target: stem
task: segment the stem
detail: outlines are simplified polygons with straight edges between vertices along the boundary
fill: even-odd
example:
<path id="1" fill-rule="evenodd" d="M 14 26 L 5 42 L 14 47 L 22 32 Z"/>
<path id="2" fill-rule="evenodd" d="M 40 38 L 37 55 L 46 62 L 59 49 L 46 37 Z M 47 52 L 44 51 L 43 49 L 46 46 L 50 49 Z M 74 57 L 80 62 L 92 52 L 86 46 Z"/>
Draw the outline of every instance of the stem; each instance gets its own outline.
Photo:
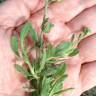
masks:
<path id="1" fill-rule="evenodd" d="M 47 15 L 48 11 L 49 0 L 45 0 L 45 8 L 43 20 L 42 25 L 43 26 L 45 22 L 44 22 L 47 17 L 48 19 Z M 41 31 L 40 38 L 40 47 L 43 48 L 43 44 L 41 43 L 43 43 L 42 39 L 43 41 L 43 31 Z M 42 50 L 42 49 L 41 48 L 41 50 Z"/>
<path id="2" fill-rule="evenodd" d="M 48 11 L 49 0 L 45 0 L 45 11 L 44 16 L 45 18 L 49 15 L 47 15 Z"/>
<path id="3" fill-rule="evenodd" d="M 36 73 L 35 73 L 33 68 L 32 67 L 30 62 L 28 61 L 30 60 L 26 61 L 26 62 L 28 65 L 32 75 L 33 75 L 34 78 L 38 79 L 38 77 Z"/>
<path id="4" fill-rule="evenodd" d="M 31 74 L 32 74 L 34 78 L 38 79 L 38 77 L 34 70 L 34 69 L 31 65 L 27 52 L 23 50 L 25 52 L 23 52 L 25 56 L 25 63 L 28 64 L 29 70 L 30 68 Z"/>

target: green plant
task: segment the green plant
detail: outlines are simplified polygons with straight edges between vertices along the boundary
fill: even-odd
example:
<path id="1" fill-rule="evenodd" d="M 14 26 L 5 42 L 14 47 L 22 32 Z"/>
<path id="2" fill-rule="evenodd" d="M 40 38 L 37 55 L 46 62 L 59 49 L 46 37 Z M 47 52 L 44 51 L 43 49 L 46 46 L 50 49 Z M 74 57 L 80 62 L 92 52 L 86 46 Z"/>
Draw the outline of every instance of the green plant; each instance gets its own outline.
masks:
<path id="1" fill-rule="evenodd" d="M 44 40 L 44 33 L 48 34 L 54 25 L 50 22 L 49 21 L 49 17 L 48 19 L 47 14 L 48 6 L 50 2 L 47 0 L 45 0 L 45 11 L 43 21 L 41 27 L 41 33 L 39 36 L 37 33 L 30 22 L 28 22 L 23 26 L 21 31 L 20 34 L 20 39 L 18 39 L 16 35 L 12 36 L 11 41 L 12 50 L 13 50 L 16 55 L 17 59 L 18 60 L 22 60 L 27 66 L 28 67 L 24 67 L 18 64 L 15 64 L 15 69 L 16 67 L 17 71 L 21 72 L 28 81 L 28 87 L 27 85 L 24 87 L 25 91 L 29 92 L 31 95 L 32 96 L 58 96 L 63 93 L 69 90 L 74 89 L 72 88 L 64 89 L 63 87 L 63 83 L 66 78 L 67 78 L 66 69 L 66 65 L 64 61 L 65 59 L 71 56 L 75 56 L 79 52 L 77 48 L 77 44 L 87 35 L 89 34 L 89 29 L 86 27 L 82 33 L 78 35 L 75 35 L 73 34 L 71 41 L 67 42 L 63 42 L 55 47 L 49 42 Z M 29 37 L 33 40 L 34 45 L 28 46 L 27 42 L 26 44 L 26 38 Z M 34 57 L 31 61 L 29 54 L 33 51 L 31 50 L 35 50 L 36 52 L 36 57 Z M 78 40 L 75 40 L 75 38 L 78 38 Z"/>

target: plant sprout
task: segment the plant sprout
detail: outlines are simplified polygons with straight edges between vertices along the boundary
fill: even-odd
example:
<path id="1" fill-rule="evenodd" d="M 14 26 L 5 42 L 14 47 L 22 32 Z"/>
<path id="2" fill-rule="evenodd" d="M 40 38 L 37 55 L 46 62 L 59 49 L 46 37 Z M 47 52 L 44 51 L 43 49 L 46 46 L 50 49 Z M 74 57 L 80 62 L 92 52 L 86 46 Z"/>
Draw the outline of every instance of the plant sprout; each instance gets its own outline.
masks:
<path id="1" fill-rule="evenodd" d="M 75 35 L 75 33 L 72 37 L 71 41 L 65 42 L 63 42 L 59 44 L 55 47 L 49 42 L 44 42 L 44 40 L 43 36 L 45 32 L 47 35 L 54 26 L 50 21 L 49 23 L 49 18 L 47 17 L 49 1 L 51 0 L 45 0 L 45 11 L 44 16 L 41 27 L 41 35 L 38 35 L 37 33 L 30 22 L 28 22 L 24 24 L 20 33 L 20 38 L 16 38 L 18 37 L 15 35 L 12 36 L 11 41 L 11 45 L 12 49 L 17 57 L 18 58 L 23 60 L 23 61 L 27 66 L 27 68 L 24 67 L 19 64 L 15 64 L 15 68 L 21 73 L 22 73 L 24 77 L 28 80 L 29 86 L 24 86 L 28 89 L 24 91 L 26 91 L 30 93 L 30 96 L 60 96 L 60 94 L 62 94 L 67 91 L 73 89 L 73 88 L 64 89 L 63 86 L 64 80 L 68 77 L 66 73 L 66 65 L 64 59 L 60 59 L 60 58 L 64 58 L 72 56 L 74 56 L 79 53 L 79 50 L 78 50 L 76 45 L 87 35 L 89 34 L 89 31 L 87 27 L 85 28 L 84 29 L 82 33 L 78 35 L 78 41 L 74 41 Z M 29 37 L 29 35 L 34 42 L 34 46 L 32 43 L 30 51 L 29 49 L 28 51 L 28 46 L 26 43 L 26 38 Z M 31 53 L 35 48 L 36 54 L 36 58 L 33 58 L 31 61 L 30 58 L 29 53 Z M 60 63 L 57 65 L 55 64 Z M 56 1 L 58 0 L 54 0 Z"/>

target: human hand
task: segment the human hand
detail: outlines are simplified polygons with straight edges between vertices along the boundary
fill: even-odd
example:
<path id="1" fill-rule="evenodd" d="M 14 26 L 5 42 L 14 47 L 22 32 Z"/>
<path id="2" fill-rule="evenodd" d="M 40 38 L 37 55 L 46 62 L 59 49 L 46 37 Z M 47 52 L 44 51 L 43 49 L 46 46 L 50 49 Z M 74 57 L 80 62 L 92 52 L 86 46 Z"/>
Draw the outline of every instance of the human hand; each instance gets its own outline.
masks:
<path id="1" fill-rule="evenodd" d="M 1 75 L 0 84 L 4 84 L 4 86 L 1 85 L 0 88 L 3 89 L 3 93 L 6 91 L 8 94 L 13 96 L 16 89 L 19 89 L 15 87 L 17 87 L 20 86 L 21 82 L 20 80 L 15 78 L 17 77 L 18 79 L 20 76 L 16 76 L 17 73 L 15 71 L 13 65 L 14 53 L 13 55 L 10 46 L 10 37 L 11 35 L 9 34 L 12 30 L 15 27 L 21 24 L 25 21 L 29 19 L 31 20 L 33 25 L 36 29 L 38 32 L 40 27 L 40 22 L 42 21 L 43 11 L 43 10 L 40 11 L 36 13 L 29 18 L 29 13 L 33 13 L 34 10 L 30 9 L 32 10 L 29 12 L 30 8 L 26 9 L 26 7 L 24 7 L 23 2 L 25 2 L 24 4 L 26 5 L 26 0 L 22 2 L 18 1 L 12 1 L 10 0 L 9 2 L 4 5 L 2 5 L 1 10 L 0 10 L 2 14 L 0 16 L 0 22 L 2 22 L 3 20 L 3 23 L 0 23 L 2 28 L 1 32 L 4 31 L 8 32 L 8 34 L 5 34 L 1 33 L 0 38 L 2 45 L 1 50 L 3 49 L 5 53 L 5 55 L 0 52 L 1 53 L 0 62 L 1 70 L 3 71 L 0 71 Z M 57 44 L 61 42 L 62 41 L 66 41 L 71 38 L 70 37 L 73 32 L 78 32 L 83 26 L 87 26 L 92 29 L 92 34 L 95 33 L 95 26 L 94 28 L 95 22 L 95 12 L 94 14 L 95 7 L 88 9 L 82 13 L 80 12 L 87 8 L 92 6 L 96 4 L 95 0 L 94 2 L 90 0 L 86 0 L 86 3 L 83 2 L 85 1 L 79 0 L 74 1 L 68 0 L 70 1 L 66 0 L 62 2 L 57 4 L 52 4 L 50 7 L 49 14 L 50 20 L 55 25 L 51 32 L 47 35 L 48 40 L 54 44 L 56 43 Z M 96 64 L 95 62 L 96 58 L 95 51 L 95 43 L 96 39 L 95 38 L 94 39 L 95 35 L 92 35 L 84 40 L 79 44 L 80 54 L 72 58 L 67 61 L 68 65 L 68 76 L 69 74 L 68 81 L 67 79 L 65 84 L 64 82 L 64 87 L 73 87 L 75 88 L 72 93 L 69 93 L 64 96 L 78 96 L 84 91 L 94 86 L 95 85 L 95 81 L 96 79 L 91 76 L 94 76 L 95 74 L 95 68 Z M 6 9 L 9 3 L 12 3 L 12 10 L 10 7 L 8 11 L 3 12 L 4 8 Z M 20 4 L 19 6 L 21 7 L 22 4 L 22 8 L 19 8 L 21 9 L 24 8 L 28 11 L 24 12 L 23 9 L 21 12 L 18 7 L 17 5 Z M 7 73 L 8 74 L 7 76 L 11 79 L 6 79 L 5 77 Z M 13 80 L 16 85 L 14 85 L 12 84 L 12 82 Z M 12 16 L 18 13 L 19 15 L 16 16 Z M 91 46 L 92 44 L 92 46 L 89 51 L 89 46 Z M 86 20 L 82 18 L 86 17 L 87 16 Z M 9 52 L 12 55 L 8 56 Z M 81 22 L 79 25 L 78 22 L 81 21 Z M 85 65 L 86 62 L 90 62 Z M 9 71 L 6 71 L 7 67 Z M 2 73 L 6 73 L 3 75 L 2 77 Z M 14 14 L 15 11 L 18 12 Z M 76 16 L 79 14 L 79 15 L 77 18 Z M 87 21 L 91 23 L 86 23 Z M 30 3 L 30 4 L 34 4 L 35 5 L 34 3 Z M 7 47 L 7 50 L 4 49 Z M 8 41 L 8 45 L 6 45 L 7 43 Z M 5 39 L 1 39 L 4 38 L 5 36 Z M 83 1 L 82 2 L 82 3 L 79 2 Z M 43 6 L 43 4 L 40 5 Z M 72 8 L 69 8 L 71 7 L 72 5 Z M 68 22 L 67 23 L 67 24 L 64 23 Z M 6 67 L 4 65 L 5 63 Z M 83 14 L 85 13 L 86 15 Z M 91 15 L 88 14 L 93 14 Z M 4 57 L 6 56 L 7 58 Z M 80 65 L 83 64 L 82 66 Z M 86 81 L 89 80 L 88 82 Z M 84 87 L 82 86 L 85 85 Z M 70 7 L 69 6 L 70 3 Z M 93 21 L 94 19 L 94 23 Z M 8 31 L 9 29 L 9 33 Z M 86 51 L 85 49 L 86 47 Z M 9 87 L 8 85 L 9 83 Z"/>

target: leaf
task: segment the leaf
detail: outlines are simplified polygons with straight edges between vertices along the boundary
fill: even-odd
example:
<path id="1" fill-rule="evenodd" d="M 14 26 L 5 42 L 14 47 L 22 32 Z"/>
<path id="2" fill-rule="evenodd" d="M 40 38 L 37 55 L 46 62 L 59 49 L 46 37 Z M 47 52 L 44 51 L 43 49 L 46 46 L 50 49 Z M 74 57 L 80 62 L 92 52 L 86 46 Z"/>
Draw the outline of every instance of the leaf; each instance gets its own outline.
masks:
<path id="1" fill-rule="evenodd" d="M 89 35 L 87 34 L 91 33 L 91 29 L 87 27 L 84 27 L 83 31 L 84 35 Z"/>
<path id="2" fill-rule="evenodd" d="M 27 22 L 22 28 L 20 35 L 21 44 L 21 48 L 24 49 L 25 46 L 24 43 L 25 38 L 28 34 L 29 32 L 31 36 L 34 41 L 37 41 L 38 39 L 38 37 L 34 29 L 33 28 L 31 23 L 29 22 Z"/>
<path id="3" fill-rule="evenodd" d="M 51 78 L 43 77 L 42 85 L 41 94 L 40 96 L 49 96 L 50 87 L 52 86 L 50 86 L 51 80 Z"/>
<path id="4" fill-rule="evenodd" d="M 32 76 L 28 71 L 24 69 L 21 65 L 15 64 L 15 66 L 16 70 L 20 72 L 21 73 L 26 77 Z"/>
<path id="5" fill-rule="evenodd" d="M 74 47 L 72 42 L 65 42 L 60 44 L 56 47 L 56 51 L 55 55 L 58 57 L 65 57 L 69 55 L 69 53 Z"/>
<path id="6" fill-rule="evenodd" d="M 74 56 L 78 54 L 79 52 L 80 51 L 76 48 L 74 49 L 73 50 L 69 55 L 70 56 Z"/>
<path id="7" fill-rule="evenodd" d="M 79 36 L 78 38 L 79 40 L 80 41 L 86 37 L 90 32 L 91 34 L 91 30 L 87 27 L 85 27 L 84 26 L 83 31 Z"/>
<path id="8" fill-rule="evenodd" d="M 46 22 L 45 29 L 44 27 L 43 32 L 47 33 L 50 32 L 50 31 L 54 25 L 52 23 L 48 22 L 47 24 Z"/>
<path id="9" fill-rule="evenodd" d="M 43 49 L 42 60 L 41 58 L 40 67 L 39 72 L 40 70 L 40 72 L 44 69 L 46 61 L 46 57 L 47 53 L 46 55 L 46 49 Z"/>
<path id="10" fill-rule="evenodd" d="M 49 96 L 53 96 L 53 95 L 55 92 L 56 87 L 61 83 L 65 80 L 64 79 L 68 78 L 67 77 L 67 75 L 63 75 L 61 76 L 57 79 L 55 81 L 51 89 Z M 59 88 L 58 90 L 60 90 Z"/>
<path id="11" fill-rule="evenodd" d="M 61 82 L 55 87 L 53 95 L 51 96 L 55 95 L 54 94 L 55 93 L 59 91 L 62 90 L 63 86 L 63 82 Z"/>
<path id="12" fill-rule="evenodd" d="M 66 64 L 60 64 L 57 68 L 55 75 L 56 77 L 61 76 L 65 73 L 66 69 Z"/>
<path id="13" fill-rule="evenodd" d="M 59 95 L 71 90 L 75 89 L 73 88 L 66 88 L 68 89 L 61 90 L 53 94 L 55 95 L 52 96 L 59 96 Z"/>
<path id="14" fill-rule="evenodd" d="M 46 33 L 50 32 L 50 31 L 54 25 L 53 24 L 49 22 L 49 18 L 45 18 L 43 21 L 42 26 L 42 31 Z"/>
<path id="15" fill-rule="evenodd" d="M 52 66 L 49 67 L 49 65 L 47 68 L 43 70 L 42 75 L 45 76 L 50 76 L 55 74 L 56 72 L 56 68 Z"/>
<path id="16" fill-rule="evenodd" d="M 31 24 L 30 34 L 33 40 L 37 42 L 38 41 L 38 37 L 36 32 L 32 25 Z"/>
<path id="17" fill-rule="evenodd" d="M 70 42 L 64 42 L 60 44 L 56 47 L 56 51 L 58 52 L 62 50 L 66 51 L 67 50 L 72 46 L 72 43 Z"/>
<path id="18" fill-rule="evenodd" d="M 28 34 L 28 33 L 30 30 L 30 23 L 29 22 L 25 24 L 24 23 L 24 27 L 23 25 L 21 32 L 20 33 L 21 47 L 23 50 L 25 46 L 24 44 L 25 38 Z"/>
<path id="19" fill-rule="evenodd" d="M 11 46 L 13 51 L 17 56 L 18 54 L 18 40 L 16 36 L 12 36 L 11 41 Z"/>
<path id="20" fill-rule="evenodd" d="M 55 56 L 56 47 L 55 49 L 50 43 L 47 47 L 47 51 L 46 49 L 47 53 L 47 58 L 50 58 Z"/>

